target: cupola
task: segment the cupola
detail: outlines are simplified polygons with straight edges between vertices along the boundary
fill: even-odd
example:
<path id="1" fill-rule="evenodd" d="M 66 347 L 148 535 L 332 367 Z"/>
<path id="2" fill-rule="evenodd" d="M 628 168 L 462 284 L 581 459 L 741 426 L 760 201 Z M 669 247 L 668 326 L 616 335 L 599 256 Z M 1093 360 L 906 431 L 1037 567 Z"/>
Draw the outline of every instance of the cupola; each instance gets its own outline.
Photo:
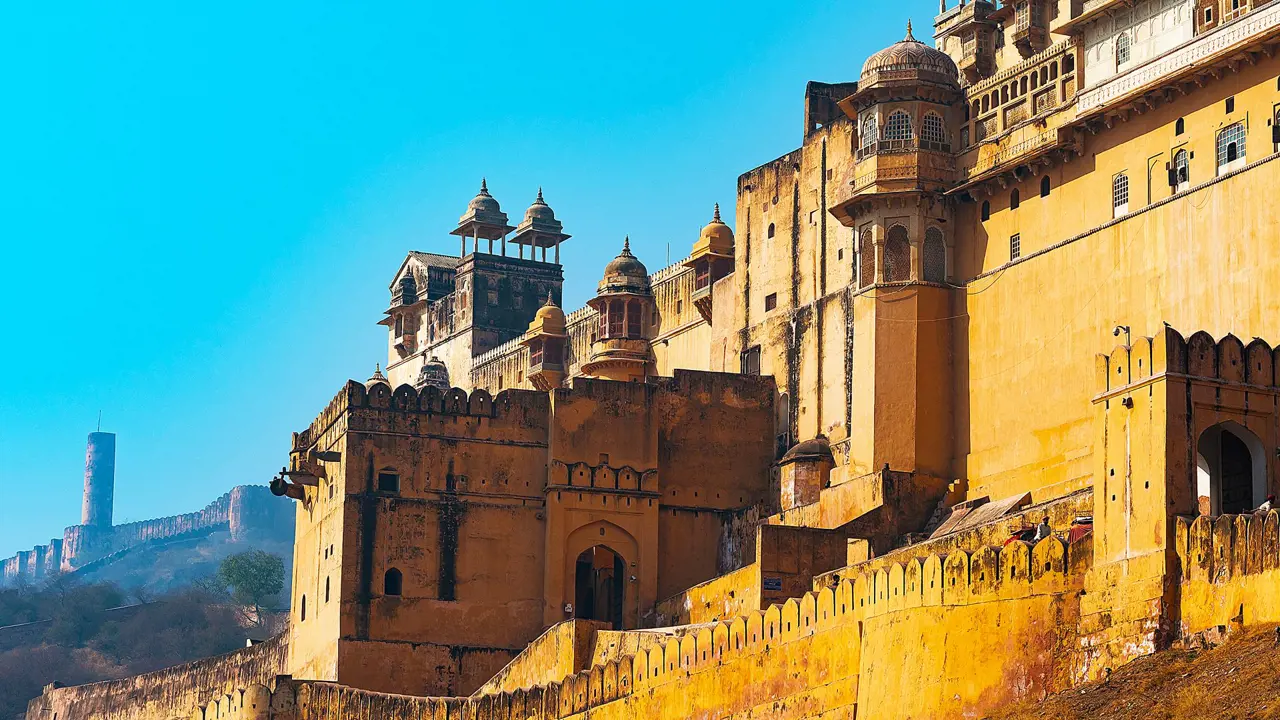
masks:
<path id="1" fill-rule="evenodd" d="M 549 292 L 546 302 L 537 312 L 521 342 L 529 351 L 528 380 L 540 391 L 548 391 L 560 386 L 566 375 L 565 349 L 568 337 L 566 329 L 567 325 L 565 314 L 555 303 L 552 296 Z"/>
<path id="2" fill-rule="evenodd" d="M 647 269 L 631 252 L 628 237 L 619 255 L 607 265 L 596 296 L 587 303 L 599 314 L 599 326 L 593 336 L 591 358 L 581 366 L 585 375 L 617 380 L 640 380 L 655 373 L 655 365 L 650 340 L 650 331 L 656 324 L 656 310 Z"/>
<path id="3" fill-rule="evenodd" d="M 535 253 L 539 247 L 542 251 L 541 261 L 546 262 L 547 248 L 554 248 L 554 263 L 559 264 L 559 244 L 571 236 L 563 232 L 563 224 L 556 218 L 553 210 L 544 200 L 542 189 L 540 187 L 536 199 L 526 212 L 523 220 L 517 227 L 512 241 L 520 246 L 520 257 L 523 257 L 525 245 L 530 247 L 530 259 L 535 259 Z"/>
<path id="4" fill-rule="evenodd" d="M 820 434 L 814 438 L 797 444 L 789 450 L 779 462 L 781 489 L 781 508 L 785 510 L 818 502 L 821 490 L 829 484 L 831 471 L 836 463 L 828 439 Z"/>
<path id="5" fill-rule="evenodd" d="M 383 375 L 380 368 L 380 364 L 376 364 L 375 372 L 365 383 L 366 389 L 371 389 L 376 384 L 383 384 L 390 388 L 390 383 L 386 376 Z"/>
<path id="6" fill-rule="evenodd" d="M 904 39 L 870 56 L 863 65 L 859 85 L 860 92 L 880 84 L 898 85 L 916 83 L 930 83 L 959 88 L 959 73 L 954 61 L 945 53 L 916 40 L 913 35 L 909 20 Z"/>
<path id="7" fill-rule="evenodd" d="M 466 211 L 461 216 L 457 227 L 450 233 L 461 237 L 462 255 L 466 256 L 466 240 L 472 238 L 472 252 L 479 252 L 479 239 L 488 239 L 488 253 L 493 254 L 493 241 L 501 239 L 505 242 L 505 236 L 515 228 L 508 225 L 508 216 L 502 211 L 498 202 L 489 192 L 486 181 L 483 177 L 479 192 L 469 203 Z"/>
<path id="8" fill-rule="evenodd" d="M 732 229 L 722 221 L 718 202 L 715 206 L 712 221 L 703 227 L 690 256 L 683 264 L 687 267 L 693 268 L 695 274 L 692 301 L 706 322 L 712 322 L 712 301 L 711 288 L 715 282 L 733 271 L 734 267 L 734 235 Z"/>
<path id="9" fill-rule="evenodd" d="M 451 385 L 448 368 L 438 357 L 434 355 L 424 363 L 414 384 L 419 391 L 429 387 L 433 387 L 445 393 L 451 389 Z"/>

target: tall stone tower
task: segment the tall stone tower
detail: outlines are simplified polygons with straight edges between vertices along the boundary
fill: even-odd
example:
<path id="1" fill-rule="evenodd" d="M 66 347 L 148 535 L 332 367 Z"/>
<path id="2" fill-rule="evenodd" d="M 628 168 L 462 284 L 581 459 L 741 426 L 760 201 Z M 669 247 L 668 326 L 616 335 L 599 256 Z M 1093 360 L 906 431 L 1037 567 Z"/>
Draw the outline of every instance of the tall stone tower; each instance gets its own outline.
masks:
<path id="1" fill-rule="evenodd" d="M 98 528 L 112 528 L 116 441 L 115 433 L 93 432 L 88 435 L 84 481 L 81 524 Z"/>

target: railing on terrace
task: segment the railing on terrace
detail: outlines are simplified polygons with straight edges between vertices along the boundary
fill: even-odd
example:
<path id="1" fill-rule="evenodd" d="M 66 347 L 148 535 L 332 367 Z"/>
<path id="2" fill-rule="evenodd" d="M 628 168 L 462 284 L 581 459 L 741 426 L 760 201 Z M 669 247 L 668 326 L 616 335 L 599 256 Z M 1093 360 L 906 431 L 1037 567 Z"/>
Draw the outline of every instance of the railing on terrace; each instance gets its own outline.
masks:
<path id="1" fill-rule="evenodd" d="M 927 168 L 914 165 L 895 167 L 881 168 L 857 177 L 852 184 L 854 193 L 878 182 L 918 178 L 925 180 L 940 182 L 947 182 L 947 178 L 942 177 L 949 170 Z"/>
<path id="2" fill-rule="evenodd" d="M 856 160 L 860 161 L 866 158 L 881 154 L 905 153 L 919 151 L 946 153 L 951 153 L 951 144 L 947 142 L 939 142 L 913 138 L 898 140 L 881 140 L 873 144 L 859 148 L 856 153 Z"/>
<path id="3" fill-rule="evenodd" d="M 1124 72 L 1082 92 L 1078 97 L 1077 112 L 1083 114 L 1103 106 L 1117 99 L 1158 83 L 1166 77 L 1192 67 L 1203 61 L 1280 27 L 1280 3 L 1273 3 L 1195 38 L 1172 51 Z"/>
<path id="4" fill-rule="evenodd" d="M 1057 143 L 1058 139 L 1056 130 L 1051 130 L 1004 148 L 996 152 L 981 156 L 972 165 L 962 166 L 960 172 L 962 179 L 966 180 L 1007 162 L 1017 157 Z"/>

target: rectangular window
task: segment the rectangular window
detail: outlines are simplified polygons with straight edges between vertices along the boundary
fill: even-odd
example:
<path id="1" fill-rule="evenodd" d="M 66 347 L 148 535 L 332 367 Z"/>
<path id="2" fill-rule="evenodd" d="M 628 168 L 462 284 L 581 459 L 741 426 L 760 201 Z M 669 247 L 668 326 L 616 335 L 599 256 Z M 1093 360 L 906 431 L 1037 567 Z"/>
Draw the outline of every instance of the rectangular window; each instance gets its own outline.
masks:
<path id="1" fill-rule="evenodd" d="M 1225 112 L 1228 114 L 1233 113 L 1235 109 L 1235 101 L 1234 97 L 1230 97 L 1225 100 Z"/>
<path id="2" fill-rule="evenodd" d="M 777 297 L 776 293 L 771 293 L 765 297 L 765 308 L 766 312 L 771 311 L 775 309 L 777 305 Z"/>
<path id="3" fill-rule="evenodd" d="M 741 365 L 740 369 L 742 374 L 759 376 L 761 373 L 761 350 L 759 346 L 753 346 L 741 354 Z"/>
<path id="4" fill-rule="evenodd" d="M 1020 234 L 1015 234 L 1010 237 L 1009 245 L 1010 247 L 1010 260 L 1017 260 L 1020 256 Z"/>
<path id="5" fill-rule="evenodd" d="M 381 471 L 378 475 L 378 491 L 388 493 L 398 493 L 400 490 L 400 479 L 398 473 L 386 471 Z"/>

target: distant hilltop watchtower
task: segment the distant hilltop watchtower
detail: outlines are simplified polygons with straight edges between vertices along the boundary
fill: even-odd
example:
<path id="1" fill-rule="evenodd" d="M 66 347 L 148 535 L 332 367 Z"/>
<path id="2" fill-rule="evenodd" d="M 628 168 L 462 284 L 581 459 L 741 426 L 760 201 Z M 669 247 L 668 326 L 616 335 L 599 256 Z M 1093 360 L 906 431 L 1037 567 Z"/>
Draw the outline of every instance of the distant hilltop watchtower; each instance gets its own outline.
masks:
<path id="1" fill-rule="evenodd" d="M 84 479 L 81 524 L 99 528 L 112 528 L 113 510 L 116 440 L 115 433 L 93 432 L 88 435 Z"/>

